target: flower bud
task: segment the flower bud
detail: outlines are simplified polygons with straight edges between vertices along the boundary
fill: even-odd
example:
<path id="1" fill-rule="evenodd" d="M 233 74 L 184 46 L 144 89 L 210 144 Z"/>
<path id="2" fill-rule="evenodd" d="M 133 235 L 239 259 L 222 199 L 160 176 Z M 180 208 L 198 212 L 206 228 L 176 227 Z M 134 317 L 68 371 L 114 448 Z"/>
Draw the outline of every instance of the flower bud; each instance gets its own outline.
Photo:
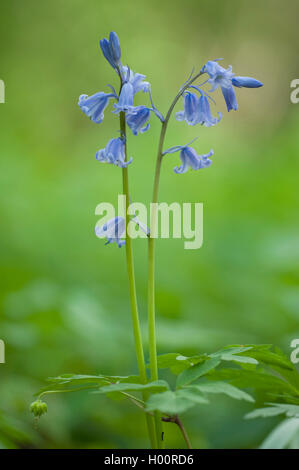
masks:
<path id="1" fill-rule="evenodd" d="M 38 399 L 30 405 L 30 412 L 34 414 L 35 417 L 39 417 L 46 413 L 47 413 L 48 408 L 46 403 L 41 401 L 42 400 Z"/>

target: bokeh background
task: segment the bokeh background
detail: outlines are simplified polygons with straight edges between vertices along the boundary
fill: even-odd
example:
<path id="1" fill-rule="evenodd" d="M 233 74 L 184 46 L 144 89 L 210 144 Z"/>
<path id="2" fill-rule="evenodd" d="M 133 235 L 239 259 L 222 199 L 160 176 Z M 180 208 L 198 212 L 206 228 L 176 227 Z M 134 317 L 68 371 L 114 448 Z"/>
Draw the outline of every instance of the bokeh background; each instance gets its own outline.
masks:
<path id="1" fill-rule="evenodd" d="M 224 112 L 223 121 L 214 128 L 192 128 L 172 120 L 167 137 L 166 146 L 182 144 L 199 135 L 195 148 L 204 153 L 213 148 L 215 152 L 213 167 L 206 171 L 175 175 L 172 170 L 178 163 L 178 154 L 169 156 L 163 166 L 160 199 L 167 202 L 204 202 L 204 246 L 198 251 L 184 250 L 183 240 L 160 240 L 157 245 L 157 319 L 159 352 L 178 352 L 186 354 L 215 350 L 230 343 L 274 343 L 290 355 L 290 340 L 299 337 L 299 233 L 298 150 L 299 105 L 290 103 L 290 81 L 299 77 L 298 50 L 298 2 L 290 0 L 282 7 L 279 1 L 153 0 L 103 2 L 99 0 L 10 1 L 2 4 L 0 77 L 6 83 L 6 103 L 0 106 L 0 203 L 1 233 L 0 337 L 6 342 L 6 364 L 0 364 L 0 447 L 63 448 L 104 448 L 143 447 L 147 445 L 146 431 L 141 413 L 127 402 L 112 402 L 103 396 L 81 393 L 48 397 L 49 412 L 36 427 L 28 410 L 33 394 L 44 385 L 45 378 L 68 372 L 90 374 L 101 373 L 126 375 L 136 371 L 127 286 L 125 252 L 114 245 L 106 246 L 94 234 L 96 204 L 103 201 L 116 202 L 121 189 L 121 171 L 115 167 L 98 164 L 93 155 L 118 133 L 118 120 L 108 109 L 101 125 L 92 124 L 77 106 L 78 95 L 105 90 L 108 82 L 118 87 L 117 76 L 99 52 L 98 41 L 114 29 L 120 37 L 124 63 L 148 77 L 156 104 L 163 113 L 194 65 L 198 70 L 208 59 L 223 57 L 225 66 L 232 64 L 237 75 L 250 75 L 264 82 L 264 87 L 257 90 L 237 89 L 240 111 L 227 114 L 221 95 L 216 93 L 217 109 Z M 257 446 L 276 423 L 276 419 L 245 421 L 242 416 L 253 407 L 217 396 L 210 405 L 190 410 L 183 418 L 196 448 L 249 448 Z M 160 123 L 152 117 L 151 130 L 138 138 L 129 135 L 129 153 L 135 158 L 130 170 L 131 190 L 134 200 L 150 202 Z M 146 342 L 146 286 L 147 248 L 145 239 L 134 242 L 140 311 Z M 172 425 L 167 425 L 167 446 L 181 446 L 181 437 Z M 140 95 L 137 103 L 144 103 L 145 96 Z"/>

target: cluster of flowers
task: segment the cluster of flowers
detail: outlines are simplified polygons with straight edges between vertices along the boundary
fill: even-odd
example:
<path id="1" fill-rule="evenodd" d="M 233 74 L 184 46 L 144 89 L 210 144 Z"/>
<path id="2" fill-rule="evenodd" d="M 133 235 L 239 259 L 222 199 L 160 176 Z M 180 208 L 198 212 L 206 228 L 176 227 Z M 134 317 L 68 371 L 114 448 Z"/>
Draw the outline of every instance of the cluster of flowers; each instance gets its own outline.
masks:
<path id="1" fill-rule="evenodd" d="M 104 118 L 104 112 L 111 99 L 117 100 L 113 106 L 113 113 L 118 114 L 124 111 L 127 124 L 135 136 L 148 130 L 150 126 L 149 121 L 152 112 L 163 122 L 164 117 L 153 104 L 149 82 L 145 81 L 145 75 L 133 72 L 128 66 L 123 66 L 121 62 L 121 51 L 119 39 L 115 32 L 111 32 L 108 40 L 103 38 L 99 43 L 104 56 L 109 63 L 118 74 L 121 79 L 121 89 L 118 96 L 113 86 L 109 85 L 110 93 L 99 92 L 91 96 L 85 95 L 80 95 L 78 104 L 83 112 L 95 123 L 100 124 Z M 238 106 L 234 87 L 258 88 L 263 84 L 255 78 L 235 76 L 231 66 L 226 69 L 219 65 L 219 59 L 206 62 L 201 70 L 201 74 L 207 74 L 209 78 L 199 86 L 192 85 L 189 77 L 190 84 L 183 94 L 184 110 L 175 114 L 177 121 L 183 121 L 192 126 L 199 124 L 208 127 L 216 125 L 222 118 L 221 112 L 217 117 L 213 117 L 210 107 L 210 102 L 215 103 L 208 93 L 202 90 L 201 86 L 207 83 L 211 85 L 210 93 L 220 88 L 222 92 L 228 111 L 237 110 Z M 210 158 L 213 154 L 213 150 L 206 154 L 200 155 L 188 144 L 181 146 L 175 146 L 163 152 L 163 155 L 180 151 L 181 166 L 174 167 L 174 172 L 178 174 L 186 173 L 189 167 L 194 170 L 206 168 L 213 162 Z M 132 157 L 126 162 L 125 153 L 125 135 L 109 140 L 105 148 L 99 150 L 95 155 L 98 161 L 115 165 L 125 169 L 132 161 Z M 108 243 L 115 241 L 122 246 L 119 232 L 125 230 L 124 221 L 117 217 L 113 227 L 107 224 L 101 228 L 101 233 L 110 229 L 118 232 L 118 236 L 107 236 Z M 134 97 L 140 91 L 148 93 L 151 105 L 150 107 L 144 105 L 134 106 Z"/>

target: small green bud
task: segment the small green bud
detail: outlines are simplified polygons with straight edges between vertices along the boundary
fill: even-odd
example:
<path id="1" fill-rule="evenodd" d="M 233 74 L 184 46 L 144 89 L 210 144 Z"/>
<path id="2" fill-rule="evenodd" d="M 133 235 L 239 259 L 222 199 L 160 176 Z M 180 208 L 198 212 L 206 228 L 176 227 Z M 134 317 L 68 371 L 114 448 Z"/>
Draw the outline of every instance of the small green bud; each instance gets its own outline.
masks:
<path id="1" fill-rule="evenodd" d="M 30 409 L 31 413 L 33 413 L 35 417 L 39 417 L 46 413 L 47 413 L 48 408 L 46 403 L 41 401 L 42 400 L 38 399 L 30 405 Z"/>

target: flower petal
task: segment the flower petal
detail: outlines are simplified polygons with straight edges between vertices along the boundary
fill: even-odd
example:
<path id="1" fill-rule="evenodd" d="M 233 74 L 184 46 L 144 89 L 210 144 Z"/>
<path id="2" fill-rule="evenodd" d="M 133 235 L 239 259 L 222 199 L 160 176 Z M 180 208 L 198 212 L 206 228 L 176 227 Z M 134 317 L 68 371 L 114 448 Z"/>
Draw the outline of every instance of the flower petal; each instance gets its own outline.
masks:
<path id="1" fill-rule="evenodd" d="M 228 112 L 231 110 L 236 110 L 238 109 L 238 105 L 234 89 L 233 90 L 233 86 L 232 86 L 228 88 L 222 87 L 221 88 L 227 107 Z"/>

